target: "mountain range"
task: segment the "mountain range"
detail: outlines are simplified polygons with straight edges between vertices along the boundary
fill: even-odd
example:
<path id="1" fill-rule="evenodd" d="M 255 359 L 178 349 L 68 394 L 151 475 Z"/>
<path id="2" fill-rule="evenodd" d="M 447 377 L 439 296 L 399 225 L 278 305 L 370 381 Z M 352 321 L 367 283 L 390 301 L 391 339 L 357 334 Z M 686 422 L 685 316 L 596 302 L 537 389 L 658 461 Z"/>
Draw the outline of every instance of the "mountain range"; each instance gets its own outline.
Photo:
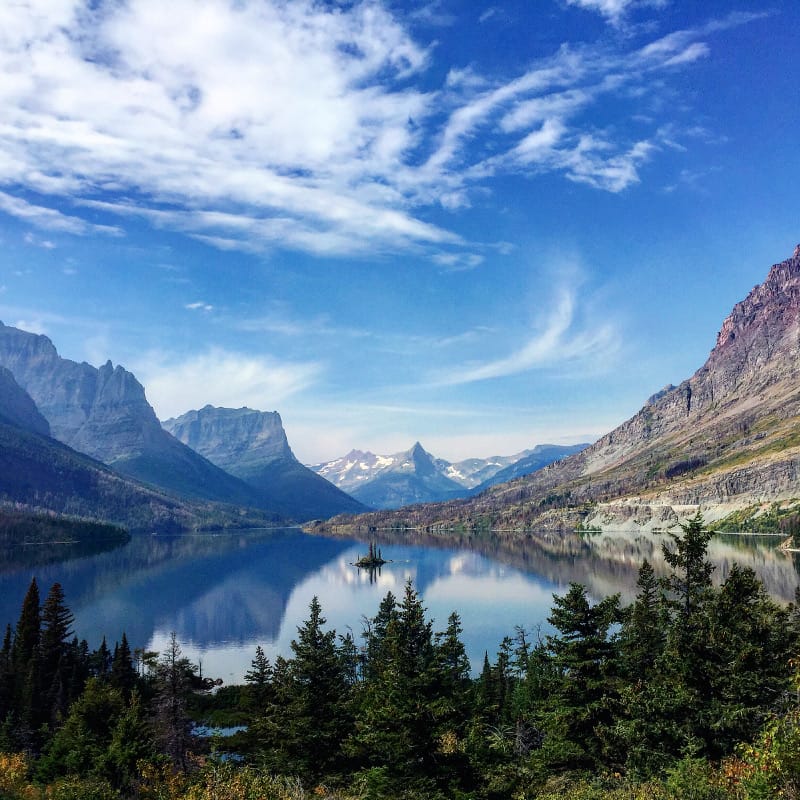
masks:
<path id="1" fill-rule="evenodd" d="M 368 451 L 353 450 L 341 458 L 312 466 L 314 471 L 365 504 L 380 509 L 392 509 L 415 503 L 436 502 L 467 496 L 496 483 L 529 473 L 587 446 L 583 444 L 570 446 L 540 445 L 512 456 L 495 456 L 484 459 L 473 458 L 453 463 L 431 456 L 418 441 L 409 450 L 389 455 L 377 455 Z"/>
<path id="2" fill-rule="evenodd" d="M 132 531 L 175 531 L 208 527 L 256 527 L 277 522 L 276 516 L 249 509 L 236 508 L 195 500 L 182 499 L 122 475 L 98 461 L 73 449 L 49 436 L 49 424 L 39 412 L 29 395 L 16 382 L 9 370 L 0 368 L 0 507 L 114 522 Z"/>
<path id="3" fill-rule="evenodd" d="M 637 414 L 587 448 L 527 476 L 494 486 L 469 499 L 331 521 L 331 527 L 376 526 L 439 528 L 492 526 L 515 529 L 595 527 L 669 528 L 700 507 L 709 523 L 735 522 L 747 528 L 768 514 L 776 518 L 800 509 L 800 245 L 791 258 L 773 265 L 763 283 L 755 287 L 724 321 L 706 363 L 679 386 L 668 386 L 651 397 Z"/>
<path id="4" fill-rule="evenodd" d="M 109 362 L 99 368 L 60 357 L 50 338 L 0 324 L 0 364 L 27 399 L 9 394 L 9 414 L 32 421 L 37 432 L 113 469 L 115 473 L 185 501 L 208 502 L 262 510 L 261 519 L 303 521 L 315 516 L 362 510 L 361 505 L 299 464 L 291 453 L 278 416 L 276 423 L 281 457 L 275 459 L 272 452 L 248 446 L 244 474 L 246 480 L 217 465 L 164 429 L 146 398 L 144 389 L 132 373 Z M 0 414 L 5 406 L 0 395 Z M 34 429 L 29 424 L 22 426 L 29 431 Z"/>

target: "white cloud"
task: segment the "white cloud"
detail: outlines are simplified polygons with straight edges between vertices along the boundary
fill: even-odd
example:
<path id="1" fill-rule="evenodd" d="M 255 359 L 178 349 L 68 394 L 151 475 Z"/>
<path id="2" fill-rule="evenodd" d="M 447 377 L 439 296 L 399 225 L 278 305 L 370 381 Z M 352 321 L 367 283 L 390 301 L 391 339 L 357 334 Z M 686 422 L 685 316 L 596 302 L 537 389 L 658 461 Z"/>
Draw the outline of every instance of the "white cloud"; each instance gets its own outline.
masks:
<path id="1" fill-rule="evenodd" d="M 632 9 L 644 7 L 662 7 L 667 5 L 668 0 L 565 0 L 570 5 L 575 6 L 599 13 L 605 17 L 613 24 L 618 25 Z"/>
<path id="2" fill-rule="evenodd" d="M 19 319 L 16 321 L 11 323 L 11 326 L 35 334 L 46 335 L 48 331 L 46 324 L 42 319 Z"/>
<path id="3" fill-rule="evenodd" d="M 153 225 L 183 232 L 214 247 L 258 252 L 277 246 L 323 255 L 423 248 L 435 254 L 443 246 L 471 248 L 445 226 L 424 220 L 424 209 L 435 204 L 453 212 L 469 206 L 472 194 L 500 171 L 558 172 L 602 191 L 621 191 L 639 180 L 638 168 L 646 161 L 643 143 L 657 138 L 625 135 L 630 115 L 624 110 L 605 132 L 594 130 L 590 111 L 607 95 L 637 103 L 660 91 L 652 73 L 690 66 L 709 52 L 703 36 L 758 17 L 736 14 L 694 30 L 677 31 L 632 52 L 600 46 L 564 47 L 518 75 L 494 81 L 468 67 L 453 65 L 441 86 L 432 88 L 426 70 L 435 48 L 414 40 L 407 25 L 378 0 L 326 5 L 309 0 L 208 0 L 199 6 L 194 0 L 144 0 L 103 4 L 83 0 L 34 0 L 22 5 L 0 6 L 0 105 L 0 210 L 37 227 L 74 234 L 120 234 L 120 229 L 79 215 L 98 212 L 116 220 L 139 216 Z M 649 0 L 570 0 L 615 22 Z M 586 142 L 604 142 L 602 155 Z"/>
<path id="4" fill-rule="evenodd" d="M 619 337 L 615 326 L 608 322 L 596 325 L 579 325 L 577 321 L 577 299 L 574 290 L 564 288 L 559 291 L 541 328 L 533 334 L 523 346 L 506 356 L 479 364 L 468 364 L 447 373 L 437 383 L 443 385 L 457 385 L 505 377 L 543 368 L 563 368 L 580 364 L 602 369 L 610 363 L 619 347 Z"/>
<path id="5" fill-rule="evenodd" d="M 471 270 L 481 265 L 485 260 L 483 255 L 475 253 L 459 252 L 450 252 L 446 253 L 437 253 L 432 256 L 432 260 L 438 265 L 452 272 Z"/>
<path id="6" fill-rule="evenodd" d="M 209 404 L 226 407 L 240 407 L 244 405 L 261 410 L 273 410 L 289 397 L 312 386 L 322 373 L 322 365 L 315 362 L 283 362 L 268 356 L 251 356 L 214 348 L 190 358 L 181 358 L 175 355 L 151 354 L 132 366 L 133 370 L 146 388 L 147 397 L 161 419 L 179 415 L 189 410 Z"/>
<path id="7" fill-rule="evenodd" d="M 197 301 L 195 302 L 189 303 L 184 306 L 187 310 L 201 310 L 207 312 L 213 311 L 214 306 L 203 301 Z"/>
<path id="8" fill-rule="evenodd" d="M 37 227 L 44 229 L 74 234 L 97 233 L 119 235 L 123 232 L 115 226 L 98 225 L 90 224 L 78 217 L 67 215 L 55 209 L 31 203 L 21 198 L 0 191 L 0 210 Z M 33 243 L 33 239 L 25 238 L 29 243 Z"/>

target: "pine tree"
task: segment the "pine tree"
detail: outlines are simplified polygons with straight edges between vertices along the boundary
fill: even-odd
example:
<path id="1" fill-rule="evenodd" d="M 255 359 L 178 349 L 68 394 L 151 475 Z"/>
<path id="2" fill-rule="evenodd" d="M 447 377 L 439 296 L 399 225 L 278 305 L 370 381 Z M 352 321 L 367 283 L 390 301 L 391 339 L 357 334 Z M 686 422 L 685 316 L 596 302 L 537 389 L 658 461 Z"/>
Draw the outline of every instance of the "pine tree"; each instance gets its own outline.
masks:
<path id="1" fill-rule="evenodd" d="M 155 667 L 155 722 L 156 734 L 162 750 L 170 759 L 177 769 L 185 771 L 187 764 L 187 753 L 191 740 L 190 728 L 191 724 L 187 711 L 187 698 L 191 689 L 191 678 L 194 670 L 190 661 L 183 656 L 174 631 L 171 635 L 169 648 L 162 656 Z"/>
<path id="2" fill-rule="evenodd" d="M 26 747 L 37 747 L 34 731 L 38 728 L 43 715 L 43 701 L 41 687 L 41 664 L 39 647 L 41 632 L 41 623 L 40 600 L 37 582 L 33 577 L 24 599 L 11 650 L 11 659 L 14 676 L 14 696 L 13 703 L 18 718 L 17 731 L 20 745 Z"/>
<path id="3" fill-rule="evenodd" d="M 71 670 L 67 660 L 70 638 L 73 634 L 72 628 L 74 617 L 66 605 L 63 590 L 60 583 L 53 583 L 42 608 L 41 619 L 42 626 L 40 643 L 41 661 L 41 684 L 46 696 L 47 717 L 52 722 L 66 713 L 70 697 L 69 697 Z"/>
<path id="4" fill-rule="evenodd" d="M 659 582 L 650 563 L 645 559 L 640 568 L 637 584 L 639 591 L 635 602 L 625 611 L 620 641 L 623 666 L 627 681 L 634 684 L 648 680 L 654 670 L 656 662 L 664 648 L 669 621 L 663 596 L 659 589 Z"/>
<path id="5" fill-rule="evenodd" d="M 90 663 L 91 674 L 104 679 L 109 675 L 113 659 L 113 655 L 109 649 L 106 641 L 106 637 L 104 636 L 98 649 L 91 654 Z"/>
<path id="6" fill-rule="evenodd" d="M 712 534 L 704 526 L 700 511 L 685 524 L 680 525 L 683 535 L 668 533 L 673 540 L 674 550 L 666 543 L 661 544 L 665 560 L 672 569 L 672 573 L 665 582 L 667 588 L 673 592 L 676 598 L 675 604 L 683 618 L 684 624 L 688 623 L 695 612 L 699 610 L 711 583 L 711 577 L 714 567 L 706 560 L 707 546 Z"/>
<path id="7" fill-rule="evenodd" d="M 8 623 L 0 652 L 0 724 L 4 721 L 13 708 L 14 686 L 14 675 L 12 659 L 12 634 L 10 622 Z"/>
<path id="8" fill-rule="evenodd" d="M 439 735 L 443 732 L 438 715 L 441 711 L 440 678 L 433 639 L 432 624 L 425 619 L 425 610 L 410 580 L 406 585 L 403 601 L 395 612 L 385 600 L 381 607 L 382 622 L 387 620 L 385 631 L 380 637 L 375 659 L 370 661 L 368 675 L 356 721 L 356 730 L 347 747 L 369 771 L 390 776 L 396 789 L 411 788 L 420 791 L 431 785 L 437 764 L 441 758 Z"/>
<path id="9" fill-rule="evenodd" d="M 554 605 L 548 620 L 560 634 L 548 637 L 548 645 L 562 676 L 560 686 L 552 698 L 547 754 L 553 767 L 563 766 L 595 768 L 608 760 L 607 746 L 608 731 L 613 724 L 618 703 L 618 655 L 616 639 L 608 634 L 612 624 L 619 620 L 619 595 L 606 598 L 595 605 L 589 603 L 584 586 L 573 583 L 564 597 L 554 596 Z"/>
<path id="10" fill-rule="evenodd" d="M 120 690 L 126 703 L 129 699 L 137 681 L 137 675 L 133 663 L 131 649 L 124 631 L 120 643 L 115 645 L 109 677 L 110 685 Z"/>
<path id="11" fill-rule="evenodd" d="M 245 680 L 248 685 L 248 695 L 249 704 L 256 714 L 264 714 L 273 694 L 271 685 L 273 670 L 269 660 L 260 646 L 256 646 L 256 653 L 249 670 L 245 675 Z"/>
<path id="12" fill-rule="evenodd" d="M 302 774 L 319 777 L 332 771 L 341 759 L 341 742 L 349 732 L 350 716 L 348 688 L 342 661 L 336 647 L 336 632 L 324 630 L 325 621 L 318 598 L 313 597 L 309 609 L 309 618 L 298 629 L 297 639 L 292 641 L 291 648 L 294 654 L 290 670 L 292 693 L 287 711 L 289 716 L 288 725 L 287 748 Z"/>

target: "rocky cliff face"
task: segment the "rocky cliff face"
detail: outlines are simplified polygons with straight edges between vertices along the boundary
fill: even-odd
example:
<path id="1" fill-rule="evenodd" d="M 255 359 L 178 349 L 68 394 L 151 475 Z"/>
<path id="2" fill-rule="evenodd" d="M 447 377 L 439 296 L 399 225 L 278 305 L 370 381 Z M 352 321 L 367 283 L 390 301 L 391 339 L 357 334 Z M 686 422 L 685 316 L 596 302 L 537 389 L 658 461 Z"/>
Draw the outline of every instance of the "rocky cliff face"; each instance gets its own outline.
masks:
<path id="1" fill-rule="evenodd" d="M 294 459 L 278 412 L 264 412 L 242 407 L 238 409 L 218 408 L 208 405 L 201 409 L 190 411 L 177 418 L 166 420 L 162 424 L 165 429 L 179 440 L 220 467 L 234 474 L 241 475 L 277 459 Z"/>
<path id="2" fill-rule="evenodd" d="M 45 436 L 50 436 L 50 429 L 47 420 L 41 415 L 32 399 L 17 383 L 9 370 L 0 367 L 0 420 L 13 426 Z"/>
<path id="3" fill-rule="evenodd" d="M 105 463 L 137 455 L 147 446 L 165 446 L 160 426 L 154 411 L 146 399 L 144 389 L 132 374 L 120 366 L 114 367 L 110 361 L 98 369 L 86 363 L 79 363 L 60 357 L 49 338 L 0 324 L 0 363 L 11 371 L 18 383 L 26 390 L 49 423 L 53 437 Z"/>
<path id="4" fill-rule="evenodd" d="M 181 441 L 216 465 L 245 482 L 257 495 L 261 506 L 271 508 L 293 520 L 304 521 L 315 518 L 326 518 L 338 513 L 359 511 L 365 509 L 362 504 L 297 461 L 290 448 L 279 414 L 244 408 L 236 409 L 218 408 L 209 405 L 163 423 L 165 428 Z"/>
<path id="5" fill-rule="evenodd" d="M 495 486 L 470 501 L 417 510 L 405 523 L 429 525 L 467 523 L 482 516 L 502 525 L 529 527 L 555 524 L 566 519 L 564 510 L 585 507 L 590 519 L 612 525 L 614 519 L 648 518 L 647 524 L 674 523 L 688 507 L 707 506 L 731 507 L 800 497 L 800 245 L 791 258 L 774 265 L 763 283 L 755 287 L 724 321 L 706 363 L 688 380 L 655 393 L 637 414 L 586 449 L 523 478 Z"/>
<path id="6" fill-rule="evenodd" d="M 216 467 L 162 429 L 153 409 L 146 400 L 144 389 L 132 373 L 109 362 L 99 368 L 62 358 L 49 338 L 0 324 L 0 365 L 8 369 L 22 388 L 28 393 L 49 425 L 52 436 L 72 448 L 113 467 L 123 474 L 185 496 L 252 506 L 258 505 L 258 499 L 245 484 Z"/>

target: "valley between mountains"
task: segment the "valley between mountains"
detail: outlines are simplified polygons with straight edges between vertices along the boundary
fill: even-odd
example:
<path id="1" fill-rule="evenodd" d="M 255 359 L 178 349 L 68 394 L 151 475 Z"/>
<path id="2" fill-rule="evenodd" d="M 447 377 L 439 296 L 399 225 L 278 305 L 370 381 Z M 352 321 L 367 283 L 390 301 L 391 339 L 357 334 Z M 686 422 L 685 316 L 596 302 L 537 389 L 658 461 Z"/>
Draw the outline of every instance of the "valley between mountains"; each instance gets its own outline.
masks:
<path id="1" fill-rule="evenodd" d="M 707 521 L 725 529 L 774 530 L 796 524 L 800 500 L 800 245 L 791 257 L 771 267 L 765 279 L 724 320 L 707 362 L 679 386 L 668 386 L 653 395 L 636 415 L 591 445 L 539 445 L 516 454 L 451 463 L 430 454 L 418 443 L 403 453 L 381 455 L 355 450 L 338 459 L 307 468 L 294 457 L 278 411 L 204 407 L 160 423 L 135 375 L 109 362 L 99 368 L 62 358 L 49 338 L 0 324 L 0 499 L 7 507 L 114 523 L 132 530 L 174 530 L 304 523 L 312 530 L 338 533 L 383 528 L 419 528 L 430 531 L 505 529 L 510 531 L 621 528 L 648 530 L 671 528 L 700 508 Z"/>
<path id="2" fill-rule="evenodd" d="M 423 528 L 430 531 L 499 529 L 518 530 L 590 528 L 669 529 L 700 509 L 706 520 L 718 527 L 741 530 L 777 529 L 783 524 L 793 524 L 800 501 L 800 245 L 791 257 L 770 268 L 766 279 L 737 304 L 723 322 L 707 362 L 678 386 L 669 385 L 651 397 L 637 414 L 587 448 L 523 477 L 494 486 L 473 498 L 349 518 L 340 517 L 316 528 L 337 531 L 376 528 Z"/>

